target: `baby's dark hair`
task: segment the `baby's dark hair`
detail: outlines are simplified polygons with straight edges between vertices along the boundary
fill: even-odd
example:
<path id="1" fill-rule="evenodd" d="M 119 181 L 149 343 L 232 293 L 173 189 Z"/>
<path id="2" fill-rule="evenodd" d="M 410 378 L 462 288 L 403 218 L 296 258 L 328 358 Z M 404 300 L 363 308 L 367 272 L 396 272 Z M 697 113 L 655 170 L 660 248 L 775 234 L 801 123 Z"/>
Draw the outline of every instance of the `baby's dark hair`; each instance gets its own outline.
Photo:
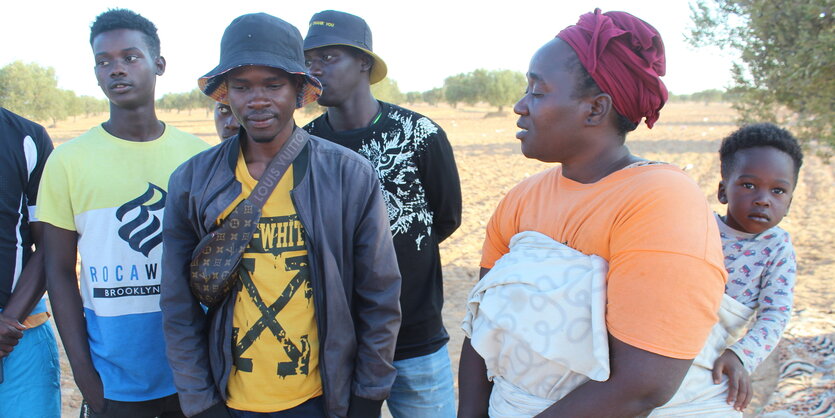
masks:
<path id="1" fill-rule="evenodd" d="M 572 97 L 577 98 L 589 97 L 603 92 L 582 64 L 576 54 L 571 54 L 571 58 L 564 63 L 566 69 L 575 74 L 576 79 L 576 83 Z M 616 113 L 616 128 L 619 136 L 625 137 L 627 133 L 635 130 L 639 126 L 620 114 L 613 106 L 612 110 Z"/>
<path id="2" fill-rule="evenodd" d="M 160 40 L 158 36 L 156 26 L 150 21 L 144 17 L 130 10 L 117 8 L 118 9 L 110 9 L 96 17 L 96 19 L 91 26 L 90 43 L 92 45 L 94 38 L 104 32 L 121 29 L 127 29 L 139 31 L 143 34 L 153 59 L 160 57 Z"/>
<path id="3" fill-rule="evenodd" d="M 770 123 L 759 123 L 742 127 L 722 140 L 720 150 L 721 174 L 723 179 L 729 177 L 734 167 L 736 153 L 741 150 L 758 147 L 772 147 L 789 155 L 794 163 L 795 184 L 803 161 L 802 150 L 796 138 L 788 131 Z"/>

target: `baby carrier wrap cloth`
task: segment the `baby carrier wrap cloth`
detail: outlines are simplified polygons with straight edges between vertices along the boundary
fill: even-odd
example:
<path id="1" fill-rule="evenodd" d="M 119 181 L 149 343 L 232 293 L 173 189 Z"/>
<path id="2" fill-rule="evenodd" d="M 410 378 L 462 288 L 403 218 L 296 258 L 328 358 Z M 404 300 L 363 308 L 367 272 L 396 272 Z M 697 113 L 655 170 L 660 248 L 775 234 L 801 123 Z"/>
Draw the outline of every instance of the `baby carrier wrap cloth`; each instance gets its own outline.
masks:
<path id="1" fill-rule="evenodd" d="M 583 254 L 538 232 L 524 231 L 513 236 L 509 244 L 510 251 L 499 259 L 491 270 L 474 287 L 468 296 L 467 311 L 462 326 L 473 347 L 486 361 L 487 378 L 494 381 L 489 403 L 489 416 L 494 417 L 533 417 L 590 379 L 604 382 L 609 376 L 609 355 L 605 319 L 607 262 L 599 256 Z"/>
<path id="2" fill-rule="evenodd" d="M 726 375 L 722 374 L 722 381 L 718 384 L 714 384 L 712 375 L 713 365 L 716 360 L 726 349 L 739 340 L 748 327 L 749 322 L 754 318 L 755 310 L 749 308 L 725 294 L 721 303 L 719 313 L 719 322 L 712 328 L 705 345 L 699 354 L 694 360 L 678 390 L 671 400 L 663 406 L 654 410 L 649 416 L 654 417 L 674 417 L 687 416 L 710 417 L 741 417 L 742 413 L 733 409 L 732 405 L 727 405 L 728 380 Z"/>

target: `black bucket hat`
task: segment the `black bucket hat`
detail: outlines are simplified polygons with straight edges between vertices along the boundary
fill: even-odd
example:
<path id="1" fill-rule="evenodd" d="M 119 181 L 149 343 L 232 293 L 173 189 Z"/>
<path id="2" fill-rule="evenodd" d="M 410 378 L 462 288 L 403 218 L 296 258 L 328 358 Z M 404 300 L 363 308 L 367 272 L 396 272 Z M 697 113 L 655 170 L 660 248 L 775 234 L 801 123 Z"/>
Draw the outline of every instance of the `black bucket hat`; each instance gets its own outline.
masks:
<path id="1" fill-rule="evenodd" d="M 224 32 L 221 42 L 220 61 L 219 65 L 198 80 L 198 86 L 203 93 L 215 100 L 226 104 L 227 87 L 225 81 L 226 73 L 235 68 L 251 65 L 265 66 L 280 69 L 288 73 L 304 76 L 305 83 L 298 95 L 296 107 L 300 108 L 318 99 L 322 91 L 321 83 L 307 72 L 304 62 L 301 33 L 294 26 L 276 17 L 264 13 L 245 14 L 233 20 Z"/>
<path id="2" fill-rule="evenodd" d="M 304 40 L 304 50 L 308 51 L 317 48 L 336 45 L 353 47 L 370 55 L 374 60 L 370 76 L 371 85 L 384 79 L 387 73 L 387 67 L 384 61 L 372 51 L 372 36 L 370 28 L 363 18 L 347 13 L 331 10 L 327 10 L 315 14 L 311 18 L 307 35 Z"/>

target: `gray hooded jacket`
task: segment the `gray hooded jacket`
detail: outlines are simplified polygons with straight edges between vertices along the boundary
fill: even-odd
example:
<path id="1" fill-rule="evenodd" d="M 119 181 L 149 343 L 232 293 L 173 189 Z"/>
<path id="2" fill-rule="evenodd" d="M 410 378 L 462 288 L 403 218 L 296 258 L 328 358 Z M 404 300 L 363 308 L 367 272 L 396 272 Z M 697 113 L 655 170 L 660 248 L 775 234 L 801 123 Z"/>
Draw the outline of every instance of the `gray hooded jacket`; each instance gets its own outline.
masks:
<path id="1" fill-rule="evenodd" d="M 397 372 L 392 364 L 394 349 L 400 323 L 400 278 L 385 206 L 376 174 L 364 158 L 347 149 L 311 135 L 310 140 L 293 164 L 294 184 L 291 197 L 305 231 L 320 349 L 319 364 L 326 408 L 330 416 L 341 417 L 361 405 L 380 405 L 388 396 Z M 233 174 L 241 148 L 237 136 L 189 159 L 173 173 L 170 179 L 164 217 L 161 303 L 167 357 L 172 368 L 183 411 L 188 417 L 205 411 L 226 399 L 226 388 L 232 365 L 232 320 L 236 290 L 221 304 L 205 313 L 192 294 L 188 285 L 189 265 L 198 242 L 215 227 L 217 218 L 243 190 Z"/>

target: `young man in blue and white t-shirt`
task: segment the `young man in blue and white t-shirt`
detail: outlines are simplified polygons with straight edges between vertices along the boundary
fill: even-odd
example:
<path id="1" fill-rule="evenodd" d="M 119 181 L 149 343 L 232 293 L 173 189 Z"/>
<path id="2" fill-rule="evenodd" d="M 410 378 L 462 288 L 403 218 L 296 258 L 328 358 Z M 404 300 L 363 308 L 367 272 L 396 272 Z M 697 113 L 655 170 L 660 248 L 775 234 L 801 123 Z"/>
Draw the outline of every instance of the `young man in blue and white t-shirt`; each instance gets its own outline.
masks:
<path id="1" fill-rule="evenodd" d="M 54 315 L 77 384 L 85 400 L 82 410 L 84 416 L 125 417 L 169 417 L 182 416 L 171 371 L 166 359 L 159 302 L 162 218 L 169 175 L 186 159 L 208 147 L 206 143 L 158 120 L 154 108 L 155 80 L 165 69 L 165 59 L 160 56 L 159 41 L 154 24 L 130 10 L 116 9 L 101 14 L 92 25 L 90 39 L 95 59 L 95 72 L 98 83 L 111 103 L 109 120 L 56 149 L 47 162 L 40 188 L 38 215 L 44 224 L 45 265 Z M 80 275 L 76 275 L 76 249 L 81 257 Z"/>

